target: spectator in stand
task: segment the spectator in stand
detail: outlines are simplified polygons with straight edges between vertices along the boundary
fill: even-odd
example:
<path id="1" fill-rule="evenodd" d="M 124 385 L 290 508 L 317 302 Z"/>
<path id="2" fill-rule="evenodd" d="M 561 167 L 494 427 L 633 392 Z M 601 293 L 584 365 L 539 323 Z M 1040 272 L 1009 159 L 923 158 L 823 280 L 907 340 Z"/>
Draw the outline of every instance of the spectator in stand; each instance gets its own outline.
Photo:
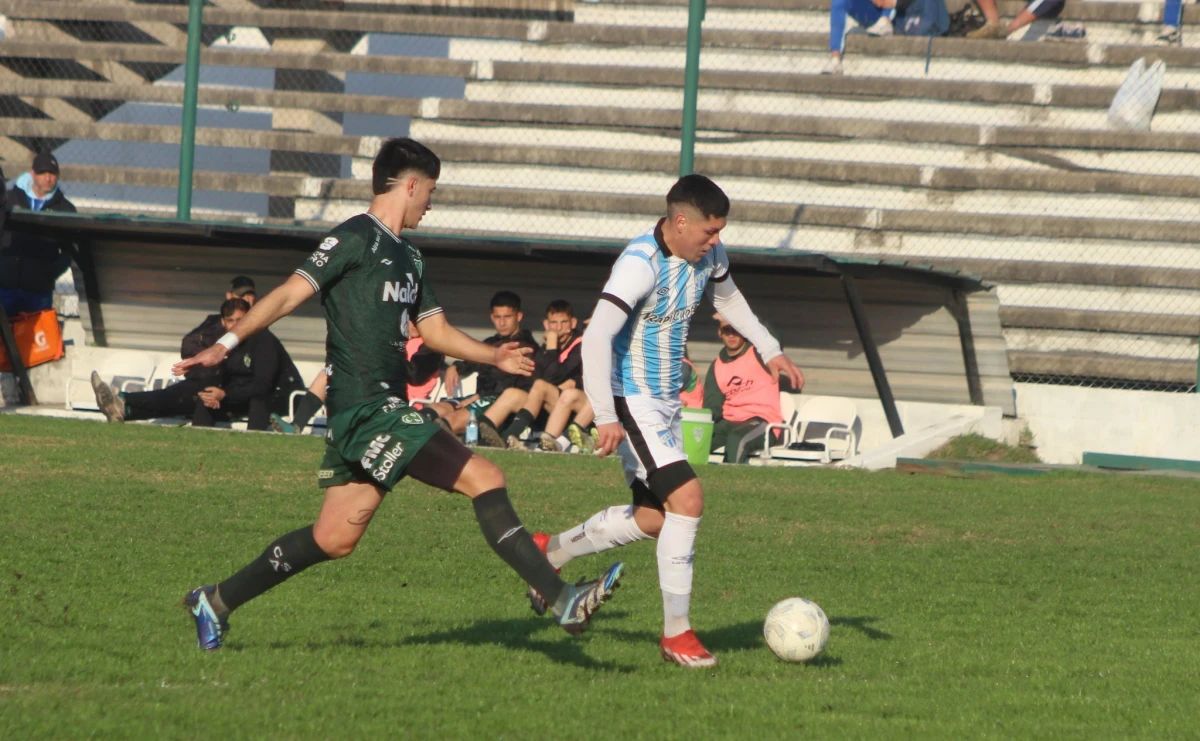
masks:
<path id="1" fill-rule="evenodd" d="M 431 404 L 430 408 L 444 420 L 455 434 L 463 434 L 470 417 L 470 412 L 475 411 L 477 421 L 506 389 L 515 387 L 528 392 L 532 384 L 532 378 L 507 373 L 494 366 L 457 361 L 445 370 L 445 387 L 454 400 Z M 495 334 L 482 341 L 487 345 L 497 346 L 513 343 L 536 351 L 537 345 L 532 334 L 520 326 L 523 317 L 519 295 L 509 291 L 501 291 L 492 296 L 490 318 L 496 330 Z M 467 397 L 458 396 L 461 378 L 476 372 L 476 393 Z M 503 440 L 493 440 L 489 443 L 503 447 Z M 485 432 L 485 424 L 480 422 L 481 440 Z"/>
<path id="2" fill-rule="evenodd" d="M 71 257 L 62 242 L 26 234 L 11 234 L 11 244 L 0 249 L 6 279 L 19 275 L 19 287 L 0 289 L 0 304 L 8 315 L 53 309 L 53 294 L 56 279 L 70 267 Z M 65 196 L 59 185 L 59 166 L 54 154 L 44 152 L 35 156 L 30 170 L 17 178 L 13 187 L 7 194 L 7 206 L 3 204 L 4 198 L 0 197 L 0 205 L 8 209 L 22 209 L 32 211 L 76 212 L 76 208 Z"/>
<path id="3" fill-rule="evenodd" d="M 1181 32 L 1183 8 L 1181 0 L 1166 0 L 1163 17 L 1163 27 L 1155 42 L 1161 45 L 1171 45 L 1176 46 L 1181 45 Z"/>
<path id="4" fill-rule="evenodd" d="M 216 340 L 227 331 L 222 320 L 222 315 L 218 313 L 206 317 L 203 322 L 184 336 L 181 345 L 181 358 L 189 358 L 215 344 Z M 251 308 L 256 299 L 254 280 L 245 276 L 238 276 L 232 279 L 230 288 L 225 294 L 225 301 L 236 298 L 242 299 Z M 214 379 L 221 379 L 221 367 L 203 368 L 198 366 L 190 369 L 184 378 L 193 380 Z"/>
<path id="5" fill-rule="evenodd" d="M 581 354 L 582 332 L 577 329 L 577 321 L 570 303 L 564 300 L 555 300 L 548 305 L 543 323 L 544 331 L 544 342 L 535 355 L 534 382 L 527 393 L 515 387 L 505 390 L 481 420 L 481 442 L 489 442 L 494 439 L 511 444 L 510 438 L 517 439 L 517 447 L 521 449 L 520 437 L 537 419 L 542 413 L 553 411 L 563 390 L 582 388 L 582 359 Z M 483 425 L 495 430 L 503 425 L 511 413 L 515 418 L 493 438 L 489 432 L 485 436 Z"/>
<path id="6" fill-rule="evenodd" d="M 848 19 L 853 19 L 857 24 L 865 29 L 868 35 L 879 37 L 891 36 L 893 32 L 893 21 L 895 17 L 897 0 L 832 0 L 829 45 L 831 57 L 821 74 L 834 75 L 843 75 L 842 59 Z"/>
<path id="7" fill-rule="evenodd" d="M 985 25 L 967 33 L 967 38 L 984 39 L 1004 39 L 1014 32 L 1039 19 L 1055 17 L 1064 8 L 1065 0 L 1030 0 L 1024 9 L 1008 24 L 1002 23 L 996 4 L 996 0 L 976 0 L 986 20 Z M 1070 39 L 1082 38 L 1085 34 L 1081 24 L 1064 24 L 1056 25 L 1057 32 L 1052 28 L 1046 37 Z"/>
<path id="8" fill-rule="evenodd" d="M 704 383 L 705 407 L 712 410 L 714 424 L 710 453 L 724 447 L 724 462 L 729 463 L 743 463 L 748 455 L 762 449 L 768 424 L 782 423 L 780 400 L 780 381 L 766 366 L 757 350 L 718 314 L 718 335 L 724 346 L 710 367 Z M 803 387 L 803 375 L 796 390 Z"/>

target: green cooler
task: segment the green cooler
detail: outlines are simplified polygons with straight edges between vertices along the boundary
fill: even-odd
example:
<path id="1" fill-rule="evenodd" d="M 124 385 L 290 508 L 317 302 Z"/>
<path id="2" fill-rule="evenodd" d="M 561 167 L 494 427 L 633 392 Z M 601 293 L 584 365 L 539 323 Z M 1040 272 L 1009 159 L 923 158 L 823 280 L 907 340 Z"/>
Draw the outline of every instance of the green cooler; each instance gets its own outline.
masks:
<path id="1" fill-rule="evenodd" d="M 711 444 L 713 429 L 712 413 L 709 409 L 682 408 L 682 431 L 684 451 L 690 464 L 694 466 L 707 464 Z"/>

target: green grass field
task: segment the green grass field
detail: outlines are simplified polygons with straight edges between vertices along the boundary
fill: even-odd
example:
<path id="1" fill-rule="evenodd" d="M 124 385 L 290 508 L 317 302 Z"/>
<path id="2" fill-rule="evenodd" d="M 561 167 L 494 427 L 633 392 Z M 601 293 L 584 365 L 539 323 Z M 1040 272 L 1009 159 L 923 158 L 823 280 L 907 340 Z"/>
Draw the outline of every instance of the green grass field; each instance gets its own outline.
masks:
<path id="1" fill-rule="evenodd" d="M 196 650 L 193 626 L 177 602 L 188 588 L 221 579 L 259 553 L 277 535 L 312 521 L 321 499 L 314 482 L 321 440 L 7 416 L 0 425 L 0 738 L 48 738 L 798 738 L 1077 738 L 1194 736 L 1200 684 L 1200 593 L 1195 586 L 1200 527 L 1197 482 L 1161 478 L 1069 475 L 980 479 L 830 471 L 707 467 L 701 473 L 709 503 L 699 542 L 692 623 L 723 663 L 713 671 L 688 671 L 663 663 L 657 652 L 661 610 L 652 543 L 619 551 L 629 567 L 624 585 L 584 638 L 574 639 L 529 611 L 520 582 L 487 549 L 465 499 L 405 483 L 386 502 L 354 557 L 314 568 L 237 612 L 226 647 L 212 655 Z M 531 529 L 560 529 L 627 496 L 616 461 L 499 452 L 518 510 Z M 787 665 L 773 658 L 761 639 L 761 620 L 774 601 L 794 594 L 817 600 L 834 624 L 829 648 L 814 665 Z M 610 561 L 608 554 L 569 565 L 567 577 L 594 573 Z"/>

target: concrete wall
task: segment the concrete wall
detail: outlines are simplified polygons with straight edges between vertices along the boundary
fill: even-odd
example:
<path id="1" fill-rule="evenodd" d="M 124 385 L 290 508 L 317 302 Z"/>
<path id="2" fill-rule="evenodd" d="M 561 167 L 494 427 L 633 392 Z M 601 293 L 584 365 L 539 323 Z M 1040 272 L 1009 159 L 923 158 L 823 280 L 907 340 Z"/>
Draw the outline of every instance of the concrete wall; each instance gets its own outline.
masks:
<path id="1" fill-rule="evenodd" d="M 1200 460 L 1200 394 L 1169 393 L 1085 388 L 1017 383 L 1016 388 L 1018 419 L 1027 423 L 1033 434 L 1039 457 L 1047 463 L 1076 464 L 1081 462 L 1083 451 L 1194 460 Z"/>

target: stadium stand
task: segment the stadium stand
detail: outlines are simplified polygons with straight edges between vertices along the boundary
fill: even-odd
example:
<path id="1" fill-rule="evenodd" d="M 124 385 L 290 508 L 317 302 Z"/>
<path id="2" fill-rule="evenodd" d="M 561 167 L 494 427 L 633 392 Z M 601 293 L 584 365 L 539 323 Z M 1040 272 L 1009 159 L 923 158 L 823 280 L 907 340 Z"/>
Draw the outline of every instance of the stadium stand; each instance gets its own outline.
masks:
<path id="1" fill-rule="evenodd" d="M 1194 384 L 1200 316 L 1200 253 L 1194 244 L 1200 192 L 1197 170 L 1200 48 L 1148 46 L 1159 28 L 1159 6 L 1129 2 L 1068 2 L 1062 17 L 1088 24 L 1087 44 L 849 37 L 845 77 L 818 76 L 826 57 L 828 6 L 817 0 L 711 0 L 706 20 L 696 168 L 722 182 L 737 205 L 726 241 L 740 247 L 809 249 L 835 255 L 898 260 L 968 271 L 998 284 L 1010 369 L 1016 378 L 1088 379 L 1156 389 Z M 365 178 L 380 137 L 409 134 L 430 144 L 447 161 L 430 232 L 623 240 L 646 226 L 676 168 L 687 3 L 679 0 L 571 4 L 568 0 L 450 7 L 347 5 L 344 10 L 260 7 L 246 0 L 224 0 L 206 9 L 194 206 L 198 217 L 273 222 L 333 223 L 360 209 L 370 190 Z M 32 149 L 55 149 L 74 201 L 85 211 L 169 215 L 175 208 L 186 3 L 2 1 L 7 33 L 0 46 L 2 162 L 27 162 Z M 1152 52 L 1170 69 L 1151 132 L 1108 129 L 1104 114 L 1130 62 Z M 1200 21 L 1200 10 L 1188 6 L 1184 24 Z M 1020 4 L 1008 2 L 1000 10 L 1011 18 Z"/>

